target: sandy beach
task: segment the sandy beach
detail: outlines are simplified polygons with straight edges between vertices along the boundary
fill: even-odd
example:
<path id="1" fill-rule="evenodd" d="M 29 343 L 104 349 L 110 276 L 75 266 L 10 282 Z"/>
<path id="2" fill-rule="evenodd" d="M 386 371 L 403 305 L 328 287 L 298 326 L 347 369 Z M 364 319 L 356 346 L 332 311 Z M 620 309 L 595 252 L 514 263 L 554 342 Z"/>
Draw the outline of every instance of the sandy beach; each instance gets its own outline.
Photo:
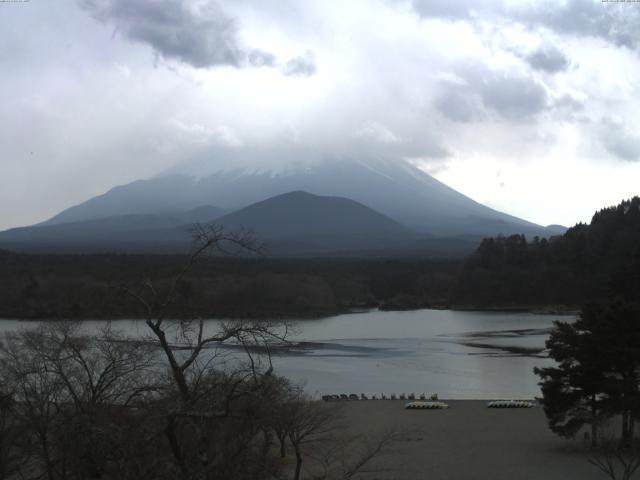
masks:
<path id="1" fill-rule="evenodd" d="M 450 406 L 449 410 L 404 410 L 404 401 L 394 400 L 345 402 L 344 414 L 351 433 L 374 436 L 393 427 L 410 430 L 378 463 L 394 469 L 390 472 L 369 473 L 363 478 L 448 480 L 467 479 L 507 479 L 530 480 L 602 479 L 607 478 L 587 461 L 588 449 L 583 439 L 565 440 L 554 435 L 548 428 L 543 410 L 540 406 L 528 409 L 488 409 L 484 401 L 467 400 L 447 401 Z"/>

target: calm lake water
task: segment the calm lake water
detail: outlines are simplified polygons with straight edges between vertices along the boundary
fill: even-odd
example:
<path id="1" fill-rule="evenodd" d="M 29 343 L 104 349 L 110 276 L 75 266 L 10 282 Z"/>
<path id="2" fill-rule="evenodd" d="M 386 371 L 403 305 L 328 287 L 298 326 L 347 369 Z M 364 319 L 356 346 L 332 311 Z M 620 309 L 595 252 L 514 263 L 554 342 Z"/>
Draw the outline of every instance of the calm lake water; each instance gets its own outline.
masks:
<path id="1" fill-rule="evenodd" d="M 541 395 L 532 368 L 551 364 L 543 350 L 548 331 L 554 320 L 572 320 L 572 316 L 517 313 L 470 312 L 427 309 L 407 312 L 386 312 L 374 311 L 342 315 L 321 319 L 299 321 L 291 338 L 302 343 L 302 348 L 276 355 L 273 359 L 275 370 L 297 382 L 303 382 L 308 392 L 313 395 L 349 393 L 365 394 L 436 393 L 442 398 L 461 399 L 530 398 Z M 117 321 L 114 326 L 133 336 L 146 334 L 146 327 L 142 321 Z M 34 324 L 9 320 L 0 320 L 0 332 L 6 332 Z M 101 326 L 104 322 L 89 321 L 84 323 L 89 330 Z M 207 326 L 215 329 L 216 321 L 212 320 Z"/>

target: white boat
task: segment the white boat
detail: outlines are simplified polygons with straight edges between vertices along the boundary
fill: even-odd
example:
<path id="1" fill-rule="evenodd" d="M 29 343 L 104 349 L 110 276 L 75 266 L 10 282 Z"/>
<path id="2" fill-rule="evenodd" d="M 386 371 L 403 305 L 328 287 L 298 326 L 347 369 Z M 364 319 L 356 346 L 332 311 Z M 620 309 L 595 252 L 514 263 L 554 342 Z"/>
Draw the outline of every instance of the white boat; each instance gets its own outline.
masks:
<path id="1" fill-rule="evenodd" d="M 534 402 L 522 400 L 496 400 L 487 402 L 487 408 L 531 408 L 535 406 Z"/>
<path id="2" fill-rule="evenodd" d="M 449 405 L 444 402 L 438 401 L 413 401 L 405 403 L 405 409 L 448 409 Z"/>

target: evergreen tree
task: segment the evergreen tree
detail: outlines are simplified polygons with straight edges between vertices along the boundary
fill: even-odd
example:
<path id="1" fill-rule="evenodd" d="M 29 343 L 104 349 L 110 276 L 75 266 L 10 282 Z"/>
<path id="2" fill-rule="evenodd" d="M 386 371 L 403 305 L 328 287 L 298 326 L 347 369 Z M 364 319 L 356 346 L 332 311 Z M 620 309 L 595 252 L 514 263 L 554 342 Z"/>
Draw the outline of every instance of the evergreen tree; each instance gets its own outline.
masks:
<path id="1" fill-rule="evenodd" d="M 534 369 L 541 378 L 544 408 L 552 431 L 562 436 L 571 437 L 587 423 L 592 426 L 592 441 L 595 442 L 597 423 L 609 417 L 620 415 L 622 419 L 621 441 L 627 445 L 633 438 L 634 418 L 640 415 L 640 307 L 636 304 L 611 301 L 607 303 L 593 303 L 583 307 L 577 322 L 557 322 L 546 344 L 551 358 L 557 362 L 557 366 Z"/>
<path id="2" fill-rule="evenodd" d="M 536 368 L 534 372 L 540 376 L 544 408 L 551 430 L 560 436 L 573 437 L 586 423 L 592 426 L 591 440 L 595 443 L 597 436 L 596 428 L 601 416 L 604 377 L 597 352 L 597 340 L 591 335 L 583 335 L 579 319 L 576 323 L 556 322 L 555 327 L 546 343 L 549 354 L 557 363 L 557 367 Z"/>

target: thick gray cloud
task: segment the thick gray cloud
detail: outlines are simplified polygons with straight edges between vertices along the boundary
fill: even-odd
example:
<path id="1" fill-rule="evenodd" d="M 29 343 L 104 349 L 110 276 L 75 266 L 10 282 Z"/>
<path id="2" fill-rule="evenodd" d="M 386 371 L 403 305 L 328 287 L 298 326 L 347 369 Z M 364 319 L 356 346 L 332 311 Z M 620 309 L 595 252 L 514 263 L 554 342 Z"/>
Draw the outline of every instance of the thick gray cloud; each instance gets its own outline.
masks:
<path id="1" fill-rule="evenodd" d="M 460 73 L 464 83 L 446 84 L 442 95 L 436 102 L 436 108 L 449 119 L 463 123 L 477 121 L 491 114 L 508 121 L 518 121 L 529 120 L 549 106 L 548 95 L 544 87 L 534 78 L 513 72 L 496 71 L 477 67 L 464 69 Z"/>
<path id="2" fill-rule="evenodd" d="M 583 111 L 585 106 L 583 102 L 569 94 L 564 94 L 555 101 L 554 104 L 557 107 L 571 111 Z"/>
<path id="3" fill-rule="evenodd" d="M 604 2 L 600 0 L 568 0 L 563 3 L 554 1 L 534 2 L 526 7 L 515 10 L 512 14 L 514 18 L 530 24 L 543 26 L 560 33 L 571 34 L 579 36 L 590 36 L 602 38 L 617 45 L 635 49 L 640 45 L 640 30 L 637 25 L 640 20 L 640 9 L 631 2 Z"/>
<path id="4" fill-rule="evenodd" d="M 622 121 L 606 117 L 602 121 L 601 140 L 606 150 L 614 155 L 618 158 L 625 161 L 634 162 L 640 161 L 640 135 L 631 131 Z"/>
<path id="5" fill-rule="evenodd" d="M 509 21 L 515 21 L 530 27 L 545 27 L 557 33 L 601 38 L 616 45 L 636 49 L 640 46 L 640 10 L 634 2 L 610 2 L 599 0 L 568 0 L 564 2 L 553 0 L 538 1 L 519 4 L 506 2 L 502 0 L 481 0 L 477 1 L 467 0 L 413 0 L 412 5 L 416 12 L 423 16 L 453 20 L 472 20 L 490 17 L 501 17 Z"/>
<path id="6" fill-rule="evenodd" d="M 502 73 L 491 73 L 482 79 L 479 90 L 484 106 L 510 120 L 517 120 L 530 117 L 542 111 L 547 106 L 547 94 L 543 86 L 532 78 Z"/>
<path id="7" fill-rule="evenodd" d="M 277 59 L 274 54 L 257 49 L 251 50 L 248 55 L 248 59 L 249 63 L 253 66 L 259 67 L 263 66 L 268 67 L 274 67 L 278 64 Z"/>
<path id="8" fill-rule="evenodd" d="M 630 161 L 640 161 L 640 136 L 623 133 L 615 133 L 611 134 L 606 134 L 605 137 L 604 143 L 608 151 L 623 160 Z"/>
<path id="9" fill-rule="evenodd" d="M 500 2 L 488 0 L 477 0 L 473 1 L 465 0 L 413 0 L 412 4 L 414 9 L 422 15 L 428 17 L 437 17 L 452 20 L 471 18 L 475 12 L 481 11 L 484 12 L 492 11 L 500 7 Z"/>
<path id="10" fill-rule="evenodd" d="M 554 73 L 566 70 L 570 66 L 570 62 L 566 55 L 559 49 L 553 46 L 548 46 L 546 47 L 541 47 L 526 56 L 525 59 L 533 68 L 551 73 Z"/>
<path id="11" fill-rule="evenodd" d="M 475 93 L 465 86 L 454 85 L 447 88 L 445 92 L 436 102 L 436 108 L 449 119 L 457 122 L 466 123 L 478 120 L 484 116 L 481 100 Z"/>
<path id="12" fill-rule="evenodd" d="M 292 76 L 310 76 L 316 73 L 316 68 L 315 59 L 313 53 L 308 50 L 305 54 L 294 58 L 290 60 L 284 65 L 282 70 L 285 75 Z"/>
<path id="13" fill-rule="evenodd" d="M 275 56 L 262 50 L 243 47 L 238 36 L 239 26 L 237 20 L 227 15 L 217 3 L 211 1 L 195 3 L 184 2 L 180 0 L 80 0 L 80 5 L 91 13 L 93 17 L 102 22 L 113 25 L 116 33 L 121 33 L 131 40 L 151 45 L 155 53 L 165 58 L 177 60 L 198 68 L 226 65 L 238 67 L 248 64 L 255 66 L 272 66 L 276 64 Z"/>

